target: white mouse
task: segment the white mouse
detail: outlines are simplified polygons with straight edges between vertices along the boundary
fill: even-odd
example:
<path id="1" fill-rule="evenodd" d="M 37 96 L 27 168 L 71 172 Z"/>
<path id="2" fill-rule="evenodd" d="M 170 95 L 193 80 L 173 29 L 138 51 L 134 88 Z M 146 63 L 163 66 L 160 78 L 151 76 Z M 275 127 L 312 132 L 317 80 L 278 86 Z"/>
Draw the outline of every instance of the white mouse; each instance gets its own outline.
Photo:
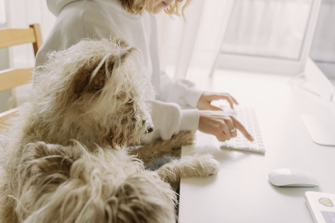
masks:
<path id="1" fill-rule="evenodd" d="M 284 168 L 282 169 L 276 169 L 271 171 L 268 176 L 271 183 L 276 186 L 281 186 L 310 187 L 318 186 L 320 185 L 318 181 L 312 176 L 304 171 L 297 169 L 292 169 Z"/>

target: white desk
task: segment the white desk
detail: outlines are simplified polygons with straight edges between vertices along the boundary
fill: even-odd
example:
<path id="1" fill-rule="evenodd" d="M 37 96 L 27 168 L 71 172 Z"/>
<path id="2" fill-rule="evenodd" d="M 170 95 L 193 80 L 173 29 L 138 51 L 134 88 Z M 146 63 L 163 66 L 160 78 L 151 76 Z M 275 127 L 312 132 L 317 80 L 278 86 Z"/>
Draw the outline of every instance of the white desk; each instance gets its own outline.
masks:
<path id="1" fill-rule="evenodd" d="M 240 104 L 254 107 L 257 114 L 266 150 L 266 155 L 220 149 L 215 137 L 198 132 L 197 144 L 190 146 L 182 147 L 182 156 L 189 155 L 196 151 L 200 153 L 212 153 L 220 163 L 220 170 L 217 175 L 206 178 L 187 178 L 181 180 L 180 197 L 179 223 L 217 223 L 221 222 L 234 223 L 242 222 L 246 223 L 292 223 L 304 223 L 313 222 L 303 196 L 306 191 L 315 191 L 331 193 L 335 193 L 335 147 L 326 147 L 318 145 L 312 142 L 299 116 L 304 113 L 315 114 L 321 114 L 328 111 L 321 107 L 307 92 L 288 86 L 287 81 L 291 78 L 286 76 L 266 75 L 227 71 L 219 71 L 212 80 L 195 75 L 189 78 L 196 83 L 199 88 L 215 91 L 228 92 L 238 100 Z M 317 188 L 282 188 L 273 186 L 268 180 L 268 172 L 277 168 L 298 168 L 308 171 L 320 181 L 321 186 Z"/>

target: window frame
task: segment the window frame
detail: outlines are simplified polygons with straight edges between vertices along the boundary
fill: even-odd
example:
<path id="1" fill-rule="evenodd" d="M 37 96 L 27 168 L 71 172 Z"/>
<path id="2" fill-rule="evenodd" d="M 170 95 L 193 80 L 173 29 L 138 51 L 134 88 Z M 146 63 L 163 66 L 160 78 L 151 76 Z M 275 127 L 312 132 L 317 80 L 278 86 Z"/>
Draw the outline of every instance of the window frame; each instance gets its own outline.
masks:
<path id="1" fill-rule="evenodd" d="M 321 0 L 313 0 L 312 3 L 303 42 L 299 59 L 278 58 L 262 56 L 252 55 L 247 55 L 228 53 L 221 51 L 218 60 L 218 68 L 224 69 L 239 70 L 252 72 L 256 72 L 277 74 L 292 75 L 300 73 L 304 70 L 305 63 L 308 56 L 312 41 L 313 33 L 313 27 L 315 27 L 320 6 Z"/>

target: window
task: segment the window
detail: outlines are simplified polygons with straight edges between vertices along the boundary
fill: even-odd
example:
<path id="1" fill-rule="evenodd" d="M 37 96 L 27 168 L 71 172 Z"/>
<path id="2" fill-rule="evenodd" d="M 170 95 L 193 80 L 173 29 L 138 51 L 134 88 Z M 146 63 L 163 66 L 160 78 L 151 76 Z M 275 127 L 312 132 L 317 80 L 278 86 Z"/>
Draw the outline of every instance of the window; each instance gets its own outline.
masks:
<path id="1" fill-rule="evenodd" d="M 296 74 L 302 71 L 303 69 L 311 39 L 313 23 L 316 19 L 316 14 L 321 0 L 236 0 L 223 41 L 221 48 L 221 58 L 219 61 L 219 66 L 226 68 L 268 72 L 273 73 Z"/>

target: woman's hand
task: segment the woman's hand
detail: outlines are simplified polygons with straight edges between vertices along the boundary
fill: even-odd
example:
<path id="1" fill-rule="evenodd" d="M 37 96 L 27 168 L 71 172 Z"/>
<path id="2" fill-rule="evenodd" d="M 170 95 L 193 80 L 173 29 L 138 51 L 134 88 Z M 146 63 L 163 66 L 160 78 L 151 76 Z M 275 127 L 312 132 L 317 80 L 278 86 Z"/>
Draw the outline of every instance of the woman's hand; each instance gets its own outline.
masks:
<path id="1" fill-rule="evenodd" d="M 215 111 L 221 110 L 221 109 L 215 106 L 211 105 L 211 102 L 214 100 L 221 100 L 219 99 L 227 100 L 227 101 L 232 109 L 234 108 L 233 106 L 234 104 L 238 105 L 238 103 L 230 94 L 226 93 L 220 93 L 204 92 L 202 96 L 200 98 L 198 102 L 197 107 L 200 110 L 217 110 Z"/>
<path id="2" fill-rule="evenodd" d="M 251 136 L 245 128 L 237 119 L 232 116 L 225 115 L 223 111 L 199 111 L 199 125 L 198 130 L 202 132 L 216 136 L 219 141 L 223 142 L 237 136 L 237 132 L 236 129 L 240 131 L 249 141 L 254 141 L 253 137 Z"/>

